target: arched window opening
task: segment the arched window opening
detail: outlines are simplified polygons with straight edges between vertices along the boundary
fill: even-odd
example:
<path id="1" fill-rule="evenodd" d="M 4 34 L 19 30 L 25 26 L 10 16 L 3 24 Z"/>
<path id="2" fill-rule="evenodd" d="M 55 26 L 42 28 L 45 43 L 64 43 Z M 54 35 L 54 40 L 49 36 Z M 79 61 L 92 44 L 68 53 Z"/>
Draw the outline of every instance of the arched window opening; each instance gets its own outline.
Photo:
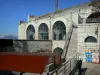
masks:
<path id="1" fill-rule="evenodd" d="M 83 41 L 88 43 L 89 42 L 94 43 L 95 42 L 96 44 L 97 40 L 96 38 L 92 36 L 88 36 L 85 40 L 86 41 Z"/>
<path id="2" fill-rule="evenodd" d="M 63 53 L 63 49 L 59 47 L 58 47 L 54 49 L 54 53 L 58 53 L 62 54 Z"/>
<path id="3" fill-rule="evenodd" d="M 65 25 L 62 21 L 58 21 L 54 23 L 53 28 L 53 39 L 56 40 L 65 40 L 66 33 L 66 29 Z"/>
<path id="4" fill-rule="evenodd" d="M 35 29 L 33 25 L 29 25 L 27 29 L 27 33 L 26 31 L 27 35 L 27 40 L 35 40 Z"/>
<path id="5" fill-rule="evenodd" d="M 62 40 L 63 38 L 62 34 L 60 32 L 59 36 L 59 40 Z"/>
<path id="6" fill-rule="evenodd" d="M 49 36 L 48 27 L 45 23 L 41 23 L 43 24 L 40 24 L 38 31 L 38 39 L 41 40 L 49 40 Z"/>
<path id="7" fill-rule="evenodd" d="M 100 12 L 96 12 L 91 14 L 90 14 L 87 19 L 86 22 L 87 23 L 100 23 Z"/>
<path id="8" fill-rule="evenodd" d="M 30 40 L 33 40 L 33 34 L 30 35 Z"/>

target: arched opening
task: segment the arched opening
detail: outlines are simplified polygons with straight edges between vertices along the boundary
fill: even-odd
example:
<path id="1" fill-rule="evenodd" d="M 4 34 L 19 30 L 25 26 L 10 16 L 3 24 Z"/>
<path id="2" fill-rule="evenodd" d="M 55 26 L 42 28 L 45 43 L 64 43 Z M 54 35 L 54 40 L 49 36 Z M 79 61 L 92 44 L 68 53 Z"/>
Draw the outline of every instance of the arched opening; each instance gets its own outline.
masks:
<path id="1" fill-rule="evenodd" d="M 30 35 L 30 40 L 33 40 L 33 34 Z"/>
<path id="2" fill-rule="evenodd" d="M 87 23 L 100 23 L 100 12 L 96 12 L 91 14 L 90 14 L 87 19 L 86 22 Z"/>
<path id="3" fill-rule="evenodd" d="M 27 33 L 26 31 L 27 35 L 27 40 L 35 40 L 35 29 L 33 25 L 29 25 L 27 29 Z"/>
<path id="4" fill-rule="evenodd" d="M 38 40 L 49 40 L 49 36 L 48 27 L 45 23 L 41 23 L 43 24 L 40 24 L 38 31 Z"/>
<path id="5" fill-rule="evenodd" d="M 62 54 L 63 53 L 63 49 L 59 47 L 58 47 L 54 49 L 54 53 L 58 53 Z"/>
<path id="6" fill-rule="evenodd" d="M 65 40 L 66 33 L 66 29 L 65 25 L 62 21 L 58 21 L 54 23 L 53 28 L 53 40 Z"/>
<path id="7" fill-rule="evenodd" d="M 88 36 L 85 40 L 84 42 L 89 43 L 87 42 L 96 43 L 97 41 L 97 39 L 96 38 L 92 36 Z"/>

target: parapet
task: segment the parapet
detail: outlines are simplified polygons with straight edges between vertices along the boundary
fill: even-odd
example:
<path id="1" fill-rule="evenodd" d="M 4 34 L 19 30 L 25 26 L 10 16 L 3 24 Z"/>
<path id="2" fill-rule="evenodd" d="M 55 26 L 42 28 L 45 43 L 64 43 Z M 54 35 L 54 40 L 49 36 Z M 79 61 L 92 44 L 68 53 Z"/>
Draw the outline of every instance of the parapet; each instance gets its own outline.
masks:
<path id="1" fill-rule="evenodd" d="M 32 15 L 28 15 L 28 21 L 31 21 L 35 20 L 36 16 Z"/>
<path id="2" fill-rule="evenodd" d="M 21 21 L 20 20 L 19 25 L 27 23 L 26 21 Z"/>

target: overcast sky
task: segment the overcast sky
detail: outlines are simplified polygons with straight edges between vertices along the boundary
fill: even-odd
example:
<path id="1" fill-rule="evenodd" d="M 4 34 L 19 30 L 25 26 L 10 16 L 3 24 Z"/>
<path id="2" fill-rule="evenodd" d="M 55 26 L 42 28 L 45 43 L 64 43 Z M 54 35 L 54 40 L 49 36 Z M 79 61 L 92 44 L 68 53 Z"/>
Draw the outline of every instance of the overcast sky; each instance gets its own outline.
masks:
<path id="1" fill-rule="evenodd" d="M 31 15 L 39 16 L 47 13 L 55 11 L 54 10 L 54 0 L 0 0 L 0 36 L 12 35 L 17 36 L 18 34 L 18 24 L 20 20 L 24 20 L 27 21 L 29 13 Z M 82 4 L 86 2 L 89 2 L 89 0 L 59 0 L 59 8 L 62 9 L 66 8 L 80 4 Z"/>

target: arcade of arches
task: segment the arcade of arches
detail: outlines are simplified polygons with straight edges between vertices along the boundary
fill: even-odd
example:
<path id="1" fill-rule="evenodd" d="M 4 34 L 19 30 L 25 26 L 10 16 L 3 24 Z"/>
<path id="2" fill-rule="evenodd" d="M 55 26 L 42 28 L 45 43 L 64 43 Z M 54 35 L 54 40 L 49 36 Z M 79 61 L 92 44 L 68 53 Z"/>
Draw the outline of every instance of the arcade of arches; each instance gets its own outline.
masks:
<path id="1" fill-rule="evenodd" d="M 61 21 L 56 21 L 58 22 L 55 22 L 52 28 L 53 28 L 53 32 L 52 30 L 53 36 L 53 40 L 65 40 L 66 36 L 66 28 L 65 24 Z M 47 24 L 43 23 L 39 25 L 41 26 L 38 27 L 38 40 L 49 40 L 49 30 Z M 35 40 L 35 37 L 34 39 L 35 35 L 35 29 L 33 25 L 29 25 L 27 29 L 27 40 Z"/>

